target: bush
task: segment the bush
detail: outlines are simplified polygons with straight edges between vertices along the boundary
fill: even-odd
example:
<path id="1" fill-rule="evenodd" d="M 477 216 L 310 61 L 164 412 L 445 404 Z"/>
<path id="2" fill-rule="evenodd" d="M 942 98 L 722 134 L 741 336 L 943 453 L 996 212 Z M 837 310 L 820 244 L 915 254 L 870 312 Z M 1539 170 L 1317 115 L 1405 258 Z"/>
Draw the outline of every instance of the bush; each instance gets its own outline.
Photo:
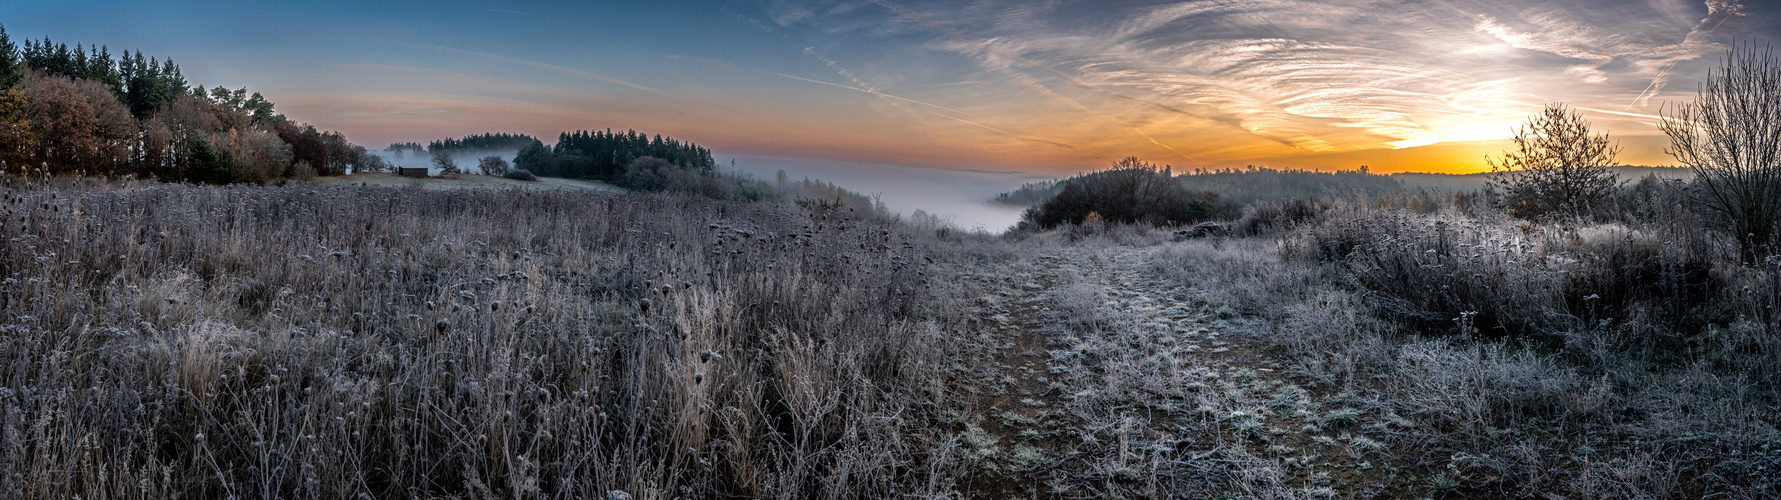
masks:
<path id="1" fill-rule="evenodd" d="M 1360 285 L 1374 292 L 1380 309 L 1424 332 L 1479 333 L 1494 337 L 1517 336 L 1562 343 L 1566 334 L 1593 329 L 1611 329 L 1636 323 L 1662 326 L 1671 339 L 1628 338 L 1621 343 L 1651 346 L 1682 341 L 1681 337 L 1731 319 L 1734 297 L 1715 298 L 1723 291 L 1718 283 L 1713 242 L 1695 228 L 1685 226 L 1629 228 L 1615 224 L 1562 228 L 1419 215 L 1404 211 L 1361 213 L 1344 210 L 1312 230 L 1320 256 L 1343 263 Z"/>
<path id="2" fill-rule="evenodd" d="M 513 169 L 506 172 L 501 176 L 510 179 L 529 181 L 536 181 L 537 177 L 532 172 L 521 169 Z"/>
<path id="3" fill-rule="evenodd" d="M 1781 134 L 1781 60 L 1773 57 L 1770 47 L 1758 52 L 1754 44 L 1731 48 L 1719 73 L 1710 72 L 1695 101 L 1664 113 L 1661 128 L 1671 140 L 1670 154 L 1697 174 L 1698 202 L 1717 217 L 1712 220 L 1739 242 L 1742 261 L 1754 263 L 1781 252 L 1781 149 L 1776 148 L 1776 136 Z"/>
<path id="4" fill-rule="evenodd" d="M 1097 214 L 1099 220 L 1117 224 L 1145 223 L 1156 225 L 1185 225 L 1221 218 L 1234 218 L 1239 209 L 1235 204 L 1223 201 L 1216 193 L 1190 191 L 1174 181 L 1170 173 L 1135 157 L 1127 157 L 1114 164 L 1112 169 L 1066 181 L 1056 196 L 1022 214 L 1022 225 L 1030 228 L 1050 229 L 1065 225 L 1085 224 L 1091 214 Z"/>

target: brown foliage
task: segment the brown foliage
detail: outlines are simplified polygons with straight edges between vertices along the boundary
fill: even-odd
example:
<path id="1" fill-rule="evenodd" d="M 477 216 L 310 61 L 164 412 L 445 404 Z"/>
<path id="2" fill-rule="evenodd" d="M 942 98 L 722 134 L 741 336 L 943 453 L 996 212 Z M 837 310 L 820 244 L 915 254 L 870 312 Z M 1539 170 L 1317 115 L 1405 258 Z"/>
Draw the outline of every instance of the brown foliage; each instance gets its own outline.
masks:
<path id="1" fill-rule="evenodd" d="M 33 166 L 31 160 L 37 138 L 32 128 L 30 117 L 29 101 L 26 91 L 21 88 L 11 88 L 0 94 L 0 162 L 4 162 L 6 169 L 16 172 Z"/>
<path id="2" fill-rule="evenodd" d="M 28 82 L 30 117 L 37 138 L 34 159 L 47 164 L 52 174 L 90 173 L 112 175 L 128 161 L 130 147 L 136 131 L 136 124 L 126 108 L 101 84 L 87 80 L 55 76 L 34 75 Z"/>

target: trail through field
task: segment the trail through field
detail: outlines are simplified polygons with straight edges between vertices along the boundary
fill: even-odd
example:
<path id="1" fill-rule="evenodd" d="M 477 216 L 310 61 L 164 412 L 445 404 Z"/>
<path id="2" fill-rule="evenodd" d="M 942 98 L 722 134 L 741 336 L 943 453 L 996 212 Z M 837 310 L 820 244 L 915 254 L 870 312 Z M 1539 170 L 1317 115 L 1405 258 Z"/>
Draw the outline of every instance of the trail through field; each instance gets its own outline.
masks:
<path id="1" fill-rule="evenodd" d="M 1342 398 L 1288 374 L 1260 341 L 1229 334 L 1218 313 L 1190 301 L 1192 284 L 1172 282 L 1149 271 L 1156 247 L 1070 246 L 1044 249 L 1004 270 L 971 276 L 987 292 L 975 304 L 985 320 L 978 344 L 955 384 L 969 410 L 961 429 L 961 453 L 977 467 L 961 486 L 966 496 L 983 498 L 1212 497 L 1229 492 L 1241 497 L 1365 497 L 1385 492 L 1394 475 L 1381 468 L 1389 446 L 1367 434 L 1387 434 L 1392 425 L 1410 425 L 1394 415 L 1372 415 L 1344 406 Z"/>

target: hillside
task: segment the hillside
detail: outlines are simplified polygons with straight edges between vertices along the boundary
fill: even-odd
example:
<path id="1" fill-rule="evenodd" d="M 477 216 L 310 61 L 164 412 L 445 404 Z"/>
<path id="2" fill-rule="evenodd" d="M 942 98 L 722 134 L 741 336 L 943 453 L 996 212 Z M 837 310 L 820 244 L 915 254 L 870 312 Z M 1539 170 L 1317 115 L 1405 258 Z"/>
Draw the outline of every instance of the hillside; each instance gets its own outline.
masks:
<path id="1" fill-rule="evenodd" d="M 314 183 L 325 186 L 412 187 L 429 190 L 474 189 L 517 189 L 538 190 L 561 189 L 606 192 L 626 192 L 630 190 L 612 184 L 591 180 L 542 177 L 535 181 L 525 181 L 493 176 L 473 174 L 462 174 L 454 178 L 435 176 L 420 178 L 403 177 L 395 174 L 383 172 L 363 172 L 347 175 L 316 178 Z"/>

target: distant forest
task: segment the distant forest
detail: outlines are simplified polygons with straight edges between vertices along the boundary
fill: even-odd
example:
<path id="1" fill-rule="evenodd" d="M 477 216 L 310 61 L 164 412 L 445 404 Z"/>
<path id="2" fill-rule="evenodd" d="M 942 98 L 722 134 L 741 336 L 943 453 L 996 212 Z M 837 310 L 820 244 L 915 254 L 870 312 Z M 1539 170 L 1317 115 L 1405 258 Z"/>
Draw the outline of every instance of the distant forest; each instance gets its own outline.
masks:
<path id="1" fill-rule="evenodd" d="M 446 151 L 450 152 L 469 151 L 503 150 L 514 151 L 521 150 L 534 143 L 539 142 L 536 138 L 523 134 L 495 133 L 486 133 L 465 137 L 461 139 L 448 139 L 432 141 L 426 147 L 426 151 Z M 418 144 L 412 145 L 418 150 Z"/>
<path id="2" fill-rule="evenodd" d="M 1240 204 L 1298 199 L 1314 199 L 1356 195 L 1373 196 L 1405 192 L 1403 183 L 1388 176 L 1373 174 L 1366 169 L 1327 172 L 1250 166 L 1246 169 L 1197 170 L 1179 175 L 1173 173 L 1172 168 L 1166 166 L 1158 173 L 1170 179 L 1183 191 L 1216 193 L 1223 200 Z M 1080 175 L 1065 180 L 1028 183 L 1013 191 L 999 194 L 991 201 L 1012 206 L 1034 206 L 1051 199 L 1063 190 L 1072 181 L 1093 181 L 1101 176 L 1112 175 L 1112 169 Z"/>
<path id="3" fill-rule="evenodd" d="M 1217 193 L 1222 199 L 1244 205 L 1297 199 L 1308 200 L 1366 197 L 1375 198 L 1385 195 L 1407 196 L 1428 191 L 1480 191 L 1486 189 L 1496 173 L 1458 174 L 1410 173 L 1373 174 L 1364 165 L 1360 169 L 1331 172 L 1249 166 L 1245 169 L 1197 170 L 1172 177 L 1188 191 Z M 1061 180 L 1026 183 L 1016 190 L 996 195 L 991 201 L 1006 205 L 1026 207 L 1039 205 L 1057 195 L 1070 180 L 1090 180 L 1109 171 L 1098 171 Z M 1624 182 L 1631 183 L 1651 175 L 1658 179 L 1688 180 L 1694 175 L 1689 169 L 1676 167 L 1618 166 L 1609 168 Z"/>
<path id="4" fill-rule="evenodd" d="M 609 130 L 602 131 L 579 131 L 562 133 L 554 147 L 547 147 L 535 140 L 519 152 L 514 161 L 516 167 L 544 176 L 613 180 L 624 176 L 632 162 L 645 156 L 665 161 L 686 170 L 707 173 L 715 170 L 716 163 L 709 150 L 692 143 L 657 135 L 651 136 L 631 130 L 620 133 Z"/>
<path id="5" fill-rule="evenodd" d="M 127 51 L 114 57 L 107 46 L 66 45 L 47 38 L 15 44 L 0 26 L 0 163 L 9 173 L 116 176 L 129 175 L 166 180 L 213 183 L 266 182 L 282 178 L 341 174 L 351 170 L 382 169 L 384 160 L 349 142 L 339 133 L 319 131 L 312 126 L 295 122 L 275 112 L 274 104 L 261 95 L 242 89 L 191 87 L 173 60 Z"/>

